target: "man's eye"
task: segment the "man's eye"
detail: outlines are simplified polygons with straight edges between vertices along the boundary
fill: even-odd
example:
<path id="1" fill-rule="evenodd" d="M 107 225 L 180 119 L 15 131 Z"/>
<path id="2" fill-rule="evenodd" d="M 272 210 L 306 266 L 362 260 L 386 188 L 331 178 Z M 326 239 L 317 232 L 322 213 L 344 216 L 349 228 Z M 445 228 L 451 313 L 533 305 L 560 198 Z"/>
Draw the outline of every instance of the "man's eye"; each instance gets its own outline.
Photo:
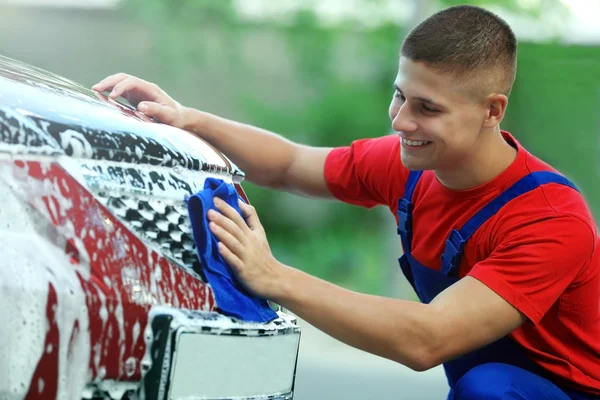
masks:
<path id="1" fill-rule="evenodd" d="M 440 111 L 436 109 L 429 106 L 425 104 L 422 104 L 422 110 L 428 113 L 436 113 Z"/>
<path id="2" fill-rule="evenodd" d="M 394 97 L 398 98 L 403 101 L 405 101 L 405 98 L 400 92 L 396 91 L 394 95 Z"/>

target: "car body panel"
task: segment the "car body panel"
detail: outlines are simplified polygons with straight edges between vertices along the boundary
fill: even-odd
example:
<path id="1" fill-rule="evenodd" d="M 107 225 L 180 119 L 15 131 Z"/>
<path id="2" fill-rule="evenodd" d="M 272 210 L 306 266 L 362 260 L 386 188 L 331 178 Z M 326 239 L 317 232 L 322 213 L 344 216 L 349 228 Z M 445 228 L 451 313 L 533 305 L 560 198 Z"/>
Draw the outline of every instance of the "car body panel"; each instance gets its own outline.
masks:
<path id="1" fill-rule="evenodd" d="M 97 389 L 112 382 L 119 399 L 125 389 L 135 388 L 143 376 L 142 360 L 147 356 L 149 314 L 157 307 L 206 312 L 219 311 L 212 290 L 203 277 L 202 268 L 197 258 L 185 201 L 185 197 L 200 191 L 206 177 L 216 177 L 234 185 L 242 197 L 247 199 L 240 184 L 244 175 L 233 163 L 207 143 L 188 133 L 153 121 L 126 104 L 116 102 L 63 78 L 0 56 L 0 189 L 3 194 L 0 200 L 0 259 L 4 260 L 0 270 L 0 300 L 4 305 L 5 324 L 0 327 L 0 359 L 12 361 L 10 373 L 0 374 L 0 393 L 10 393 L 16 398 L 79 398 L 84 387 L 92 397 Z M 289 332 L 290 326 L 283 324 L 281 332 Z"/>

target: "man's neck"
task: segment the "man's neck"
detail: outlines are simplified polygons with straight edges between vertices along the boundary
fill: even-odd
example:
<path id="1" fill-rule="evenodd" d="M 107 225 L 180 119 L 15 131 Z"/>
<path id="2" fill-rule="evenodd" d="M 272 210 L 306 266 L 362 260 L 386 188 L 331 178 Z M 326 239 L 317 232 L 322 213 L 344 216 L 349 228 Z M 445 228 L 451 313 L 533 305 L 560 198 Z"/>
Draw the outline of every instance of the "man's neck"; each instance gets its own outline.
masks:
<path id="1" fill-rule="evenodd" d="M 482 132 L 481 137 L 478 143 L 479 148 L 471 154 L 473 156 L 466 160 L 457 168 L 439 170 L 435 170 L 436 178 L 445 186 L 454 190 L 464 190 L 474 188 L 492 180 L 508 168 L 515 159 L 518 151 L 508 143 L 506 141 L 497 127 L 493 132 Z"/>

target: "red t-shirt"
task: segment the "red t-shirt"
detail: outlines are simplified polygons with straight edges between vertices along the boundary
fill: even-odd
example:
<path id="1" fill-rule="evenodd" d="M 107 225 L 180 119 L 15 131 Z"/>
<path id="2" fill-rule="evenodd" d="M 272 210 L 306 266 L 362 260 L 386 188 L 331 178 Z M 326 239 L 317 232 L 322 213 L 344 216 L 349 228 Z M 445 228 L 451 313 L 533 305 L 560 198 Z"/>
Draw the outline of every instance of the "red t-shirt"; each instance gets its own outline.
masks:
<path id="1" fill-rule="evenodd" d="M 582 195 L 570 187 L 557 184 L 547 184 L 514 199 L 480 227 L 466 244 L 458 277 L 471 276 L 481 281 L 528 317 L 529 321 L 509 335 L 525 349 L 529 357 L 555 376 L 557 383 L 585 392 L 600 394 L 600 250 L 595 222 Z M 423 265 L 439 270 L 445 243 L 452 229 L 459 228 L 480 209 L 522 177 L 533 171 L 556 171 L 528 152 L 507 132 L 503 132 L 505 139 L 519 150 L 515 161 L 495 179 L 476 188 L 458 191 L 449 189 L 439 183 L 433 171 L 424 171 L 413 194 L 413 231 L 412 254 Z M 325 179 L 332 194 L 341 201 L 369 208 L 385 204 L 396 217 L 398 199 L 403 197 L 408 171 L 400 160 L 400 142 L 397 134 L 379 138 L 358 140 L 350 146 L 333 149 L 325 162 Z"/>

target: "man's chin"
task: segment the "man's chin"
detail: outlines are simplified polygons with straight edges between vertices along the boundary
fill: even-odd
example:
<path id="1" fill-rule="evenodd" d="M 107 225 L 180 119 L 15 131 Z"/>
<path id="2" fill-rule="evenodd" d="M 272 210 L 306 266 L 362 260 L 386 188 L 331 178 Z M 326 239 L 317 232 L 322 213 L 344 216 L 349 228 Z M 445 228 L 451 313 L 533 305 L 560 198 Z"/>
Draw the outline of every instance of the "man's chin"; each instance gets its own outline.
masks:
<path id="1" fill-rule="evenodd" d="M 408 170 L 415 171 L 420 171 L 429 170 L 433 169 L 433 166 L 429 163 L 425 162 L 422 160 L 416 160 L 409 157 L 402 157 L 401 159 L 402 163 Z"/>

